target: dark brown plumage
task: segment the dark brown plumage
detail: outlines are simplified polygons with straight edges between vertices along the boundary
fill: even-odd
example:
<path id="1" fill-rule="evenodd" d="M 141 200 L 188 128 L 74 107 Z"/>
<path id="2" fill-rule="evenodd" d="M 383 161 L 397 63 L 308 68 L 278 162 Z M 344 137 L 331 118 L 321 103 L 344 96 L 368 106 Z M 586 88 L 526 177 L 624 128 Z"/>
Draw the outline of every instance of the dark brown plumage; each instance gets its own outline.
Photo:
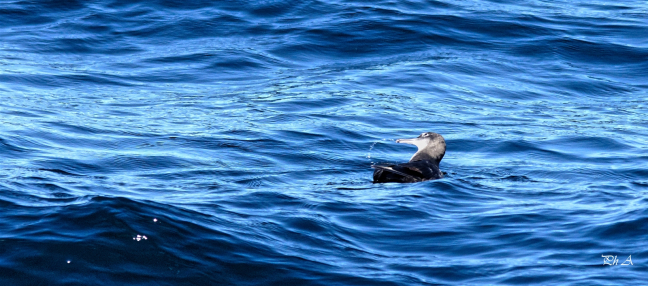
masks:
<path id="1" fill-rule="evenodd" d="M 446 146 L 444 138 L 439 134 L 431 132 L 423 133 L 418 137 L 413 139 L 398 139 L 397 143 L 411 144 L 417 146 L 418 150 L 408 163 L 393 165 L 373 165 L 374 170 L 373 181 L 375 183 L 397 182 L 404 183 L 410 183 L 442 178 L 443 174 L 439 168 L 439 164 L 444 155 L 446 150 Z"/>

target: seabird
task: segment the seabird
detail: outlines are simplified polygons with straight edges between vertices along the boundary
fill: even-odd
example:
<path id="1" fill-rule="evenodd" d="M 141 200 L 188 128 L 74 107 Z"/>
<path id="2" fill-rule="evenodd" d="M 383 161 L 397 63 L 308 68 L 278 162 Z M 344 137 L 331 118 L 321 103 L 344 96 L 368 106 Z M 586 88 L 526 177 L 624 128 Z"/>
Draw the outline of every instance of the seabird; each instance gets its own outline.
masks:
<path id="1" fill-rule="evenodd" d="M 406 183 L 418 182 L 442 178 L 443 174 L 439 168 L 439 164 L 445 154 L 446 148 L 446 144 L 444 138 L 439 134 L 432 132 L 426 132 L 413 139 L 399 139 L 395 142 L 415 145 L 419 149 L 413 156 L 408 163 L 393 165 L 372 165 L 371 167 L 375 169 L 373 176 L 373 183 L 397 182 Z"/>

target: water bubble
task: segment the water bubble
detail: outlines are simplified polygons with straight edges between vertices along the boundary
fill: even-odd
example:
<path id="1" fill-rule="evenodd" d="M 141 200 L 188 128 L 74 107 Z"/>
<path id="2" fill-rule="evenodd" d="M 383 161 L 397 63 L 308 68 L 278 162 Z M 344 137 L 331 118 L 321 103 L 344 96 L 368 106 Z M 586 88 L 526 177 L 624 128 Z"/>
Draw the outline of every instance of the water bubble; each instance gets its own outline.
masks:
<path id="1" fill-rule="evenodd" d="M 371 159 L 371 151 L 374 147 L 379 141 L 375 141 L 377 142 L 372 143 L 369 149 L 369 151 L 366 158 Z"/>
<path id="2" fill-rule="evenodd" d="M 369 151 L 366 158 L 371 159 L 371 152 L 375 145 L 381 141 L 376 141 L 370 145 Z M 383 139 L 380 140 L 384 141 L 395 141 L 395 139 L 388 139 L 383 138 Z"/>

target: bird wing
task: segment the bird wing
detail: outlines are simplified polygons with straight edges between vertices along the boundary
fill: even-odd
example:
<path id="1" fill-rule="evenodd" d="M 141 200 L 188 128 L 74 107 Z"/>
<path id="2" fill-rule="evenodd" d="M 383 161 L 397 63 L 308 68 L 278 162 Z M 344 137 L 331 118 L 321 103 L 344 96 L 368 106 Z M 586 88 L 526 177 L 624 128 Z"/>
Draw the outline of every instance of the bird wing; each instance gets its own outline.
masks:
<path id="1" fill-rule="evenodd" d="M 392 166 L 386 166 L 376 165 L 372 165 L 371 168 L 378 169 L 380 169 L 393 173 L 406 177 L 416 180 L 420 179 L 413 176 L 397 170 L 393 169 Z"/>

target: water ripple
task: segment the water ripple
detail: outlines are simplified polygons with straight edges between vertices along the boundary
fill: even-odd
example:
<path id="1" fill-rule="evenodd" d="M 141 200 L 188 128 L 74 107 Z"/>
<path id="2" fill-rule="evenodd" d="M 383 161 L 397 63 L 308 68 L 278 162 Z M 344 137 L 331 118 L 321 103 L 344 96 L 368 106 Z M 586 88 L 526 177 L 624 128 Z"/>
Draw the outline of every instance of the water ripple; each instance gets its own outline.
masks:
<path id="1" fill-rule="evenodd" d="M 423 1 L 178 1 L 172 0 L 30 1 L 14 0 L 0 6 L 0 96 L 0 244 L 0 283 L 8 285 L 63 284 L 371 285 L 532 284 L 605 285 L 613 281 L 640 285 L 646 270 L 647 136 L 646 103 L 648 70 L 647 7 L 642 1 Z M 441 165 L 445 179 L 415 184 L 371 184 L 371 163 L 406 162 L 416 148 L 393 142 L 427 131 L 442 133 L 449 147 Z M 603 255 L 616 255 L 621 265 L 631 255 L 632 266 L 603 266 Z"/>

